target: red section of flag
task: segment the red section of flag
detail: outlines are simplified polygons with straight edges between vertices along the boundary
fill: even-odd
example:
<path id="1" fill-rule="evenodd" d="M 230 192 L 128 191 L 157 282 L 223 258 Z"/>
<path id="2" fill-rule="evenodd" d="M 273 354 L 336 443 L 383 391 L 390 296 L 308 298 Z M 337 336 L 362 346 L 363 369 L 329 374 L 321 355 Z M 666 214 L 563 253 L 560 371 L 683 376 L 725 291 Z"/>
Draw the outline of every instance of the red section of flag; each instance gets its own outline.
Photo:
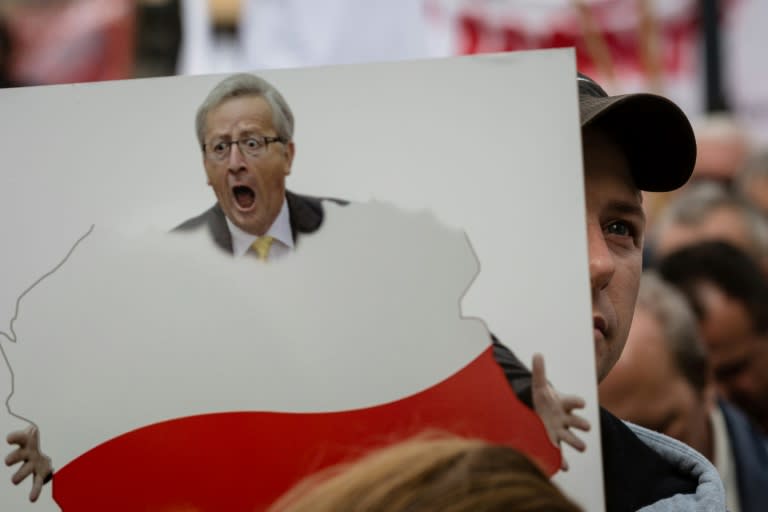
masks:
<path id="1" fill-rule="evenodd" d="M 72 461 L 56 473 L 53 483 L 54 498 L 64 512 L 87 511 L 142 511 L 162 512 L 261 511 L 303 477 L 328 466 L 356 458 L 372 448 L 382 446 L 427 430 L 435 429 L 511 445 L 520 449 L 536 460 L 549 475 L 560 466 L 560 452 L 550 443 L 540 419 L 515 397 L 489 348 L 466 367 L 437 385 L 398 401 L 363 409 L 325 413 L 236 412 L 194 416 L 166 421 L 135 430 L 101 444 Z"/>

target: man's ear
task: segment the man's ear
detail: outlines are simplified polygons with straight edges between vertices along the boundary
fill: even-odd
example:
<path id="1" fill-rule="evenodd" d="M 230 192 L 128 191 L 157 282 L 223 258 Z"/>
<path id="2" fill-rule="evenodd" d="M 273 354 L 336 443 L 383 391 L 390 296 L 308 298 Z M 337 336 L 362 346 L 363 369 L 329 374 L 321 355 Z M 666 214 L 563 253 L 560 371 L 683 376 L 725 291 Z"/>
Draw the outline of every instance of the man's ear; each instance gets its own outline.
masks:
<path id="1" fill-rule="evenodd" d="M 285 171 L 285 176 L 290 175 L 292 166 L 292 162 L 294 158 L 296 149 L 295 148 L 295 142 L 291 141 L 284 145 L 284 149 L 285 153 L 284 153 L 287 163 Z"/>
<path id="2" fill-rule="evenodd" d="M 210 175 L 208 174 L 207 163 L 206 157 L 205 150 L 201 148 L 202 163 L 206 177 L 206 182 L 208 186 L 212 186 L 211 185 Z"/>
<path id="3" fill-rule="evenodd" d="M 204 169 L 206 179 L 206 183 L 208 186 L 212 186 L 211 178 L 207 168 L 206 166 Z M 205 160 L 204 158 L 204 162 L 205 164 Z"/>

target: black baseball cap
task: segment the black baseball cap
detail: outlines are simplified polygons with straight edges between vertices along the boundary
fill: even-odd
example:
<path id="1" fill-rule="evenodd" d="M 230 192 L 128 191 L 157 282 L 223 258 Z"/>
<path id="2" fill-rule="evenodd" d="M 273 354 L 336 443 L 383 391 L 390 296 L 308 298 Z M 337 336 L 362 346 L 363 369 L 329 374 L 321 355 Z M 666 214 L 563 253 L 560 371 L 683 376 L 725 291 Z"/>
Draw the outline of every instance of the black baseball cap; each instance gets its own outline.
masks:
<path id="1" fill-rule="evenodd" d="M 643 93 L 609 96 L 600 85 L 587 76 L 579 73 L 578 78 L 579 105 L 582 129 L 593 126 L 598 127 L 614 139 L 625 152 L 635 184 L 641 190 L 660 192 L 674 190 L 686 183 L 692 174 L 696 159 L 696 143 L 694 133 L 690 123 L 683 111 L 671 100 L 655 94 Z"/>

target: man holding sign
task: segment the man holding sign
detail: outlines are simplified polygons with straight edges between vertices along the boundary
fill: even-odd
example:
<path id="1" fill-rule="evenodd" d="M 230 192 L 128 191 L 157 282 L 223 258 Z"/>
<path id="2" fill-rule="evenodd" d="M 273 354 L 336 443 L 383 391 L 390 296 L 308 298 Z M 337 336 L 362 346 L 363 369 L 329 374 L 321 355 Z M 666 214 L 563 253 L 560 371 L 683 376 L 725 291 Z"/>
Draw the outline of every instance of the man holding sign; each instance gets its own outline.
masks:
<path id="1" fill-rule="evenodd" d="M 621 354 L 631 322 L 641 272 L 644 219 L 640 190 L 661 191 L 679 188 L 691 175 L 696 151 L 692 130 L 683 113 L 664 97 L 641 94 L 610 98 L 596 83 L 583 76 L 578 79 L 585 168 L 586 214 L 597 374 L 598 381 L 605 377 Z M 649 510 L 724 510 L 721 482 L 705 458 L 671 439 L 627 426 L 603 410 L 601 420 L 607 510 L 636 510 L 650 505 Z M 251 151 L 275 166 L 262 177 L 216 179 L 215 169 L 205 166 L 224 213 L 232 213 L 231 223 L 243 229 L 253 227 L 256 238 L 268 232 L 283 206 L 281 193 L 274 202 L 263 199 L 265 191 L 282 192 L 283 180 L 290 170 L 294 146 L 262 113 L 253 113 L 254 120 L 265 120 L 260 127 L 269 133 L 250 134 L 251 126 L 239 126 L 237 110 L 225 113 L 223 125 L 229 127 L 228 137 L 209 141 L 201 138 L 204 152 L 209 143 L 238 167 Z M 533 377 L 508 350 L 496 342 L 495 357 L 518 392 L 530 384 L 533 405 L 547 426 L 551 439 L 579 446 L 569 429 L 586 427 L 581 419 L 570 412 L 579 406 L 578 400 L 562 399 L 546 384 L 541 358 L 534 360 Z M 13 480 L 17 483 L 33 472 L 36 476 L 32 494 L 36 496 L 48 470 L 36 444 L 36 432 L 17 434 L 9 440 L 20 447 L 5 460 L 9 464 L 27 461 Z M 227 101 L 218 107 L 244 102 L 248 97 Z M 263 200 L 264 212 L 254 205 L 255 199 Z M 205 222 L 192 222 L 203 227 Z"/>
<path id="2" fill-rule="evenodd" d="M 584 164 L 587 231 L 595 355 L 598 382 L 605 378 L 621 355 L 632 321 L 642 268 L 642 253 L 645 225 L 641 191 L 670 191 L 682 186 L 691 176 L 696 157 L 696 145 L 692 129 L 683 112 L 670 101 L 660 96 L 645 94 L 609 96 L 594 80 L 579 74 L 578 81 Z M 609 512 L 643 510 L 725 510 L 722 485 L 714 468 L 705 458 L 685 445 L 659 434 L 624 423 L 601 408 L 600 416 L 606 508 Z M 518 388 L 524 379 L 520 374 L 519 362 L 512 354 L 496 345 L 497 358 L 509 377 L 516 379 Z M 534 388 L 539 384 L 534 371 Z"/>

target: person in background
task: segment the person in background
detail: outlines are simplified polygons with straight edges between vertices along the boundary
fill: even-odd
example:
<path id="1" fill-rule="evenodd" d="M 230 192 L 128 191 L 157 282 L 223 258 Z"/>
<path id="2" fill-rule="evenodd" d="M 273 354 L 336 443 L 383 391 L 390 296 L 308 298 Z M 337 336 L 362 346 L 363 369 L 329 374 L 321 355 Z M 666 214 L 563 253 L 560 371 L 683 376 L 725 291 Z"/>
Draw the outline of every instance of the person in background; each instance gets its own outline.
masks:
<path id="1" fill-rule="evenodd" d="M 768 216 L 768 147 L 754 152 L 749 158 L 744 168 L 738 175 L 736 179 L 736 187 L 740 194 L 766 216 Z"/>
<path id="2" fill-rule="evenodd" d="M 619 361 L 599 387 L 600 404 L 619 417 L 680 440 L 707 457 L 716 467 L 724 483 L 728 508 L 732 512 L 760 512 L 768 505 L 768 453 L 765 439 L 754 424 L 738 409 L 724 400 L 716 397 L 715 386 L 708 365 L 707 352 L 699 337 L 696 318 L 684 296 L 654 273 L 646 273 L 642 276 L 638 301 L 626 346 Z"/>
<path id="3" fill-rule="evenodd" d="M 698 318 L 701 336 L 707 348 L 716 383 L 721 394 L 745 411 L 762 429 L 764 433 L 768 432 L 768 281 L 759 267 L 747 253 L 725 242 L 711 241 L 689 246 L 671 254 L 659 262 L 658 270 L 663 278 L 677 287 L 684 293 Z"/>
<path id="4" fill-rule="evenodd" d="M 736 193 L 717 183 L 711 182 L 697 182 L 691 184 L 667 206 L 659 219 L 652 235 L 652 256 L 657 261 L 676 250 L 699 241 L 710 240 L 720 240 L 729 242 L 748 252 L 768 272 L 768 220 L 755 208 Z"/>
<path id="5" fill-rule="evenodd" d="M 727 186 L 733 185 L 739 171 L 743 168 L 750 153 L 750 141 L 747 131 L 733 115 L 725 113 L 715 113 L 706 117 L 695 125 L 695 131 L 698 144 L 698 155 L 693 177 L 697 181 L 715 181 Z"/>

